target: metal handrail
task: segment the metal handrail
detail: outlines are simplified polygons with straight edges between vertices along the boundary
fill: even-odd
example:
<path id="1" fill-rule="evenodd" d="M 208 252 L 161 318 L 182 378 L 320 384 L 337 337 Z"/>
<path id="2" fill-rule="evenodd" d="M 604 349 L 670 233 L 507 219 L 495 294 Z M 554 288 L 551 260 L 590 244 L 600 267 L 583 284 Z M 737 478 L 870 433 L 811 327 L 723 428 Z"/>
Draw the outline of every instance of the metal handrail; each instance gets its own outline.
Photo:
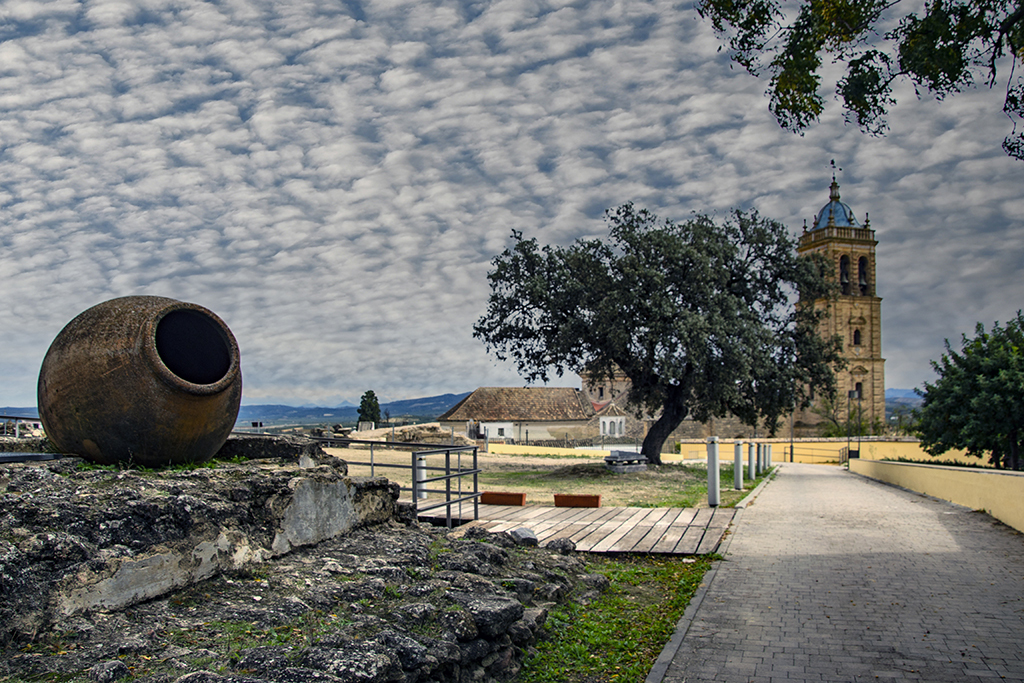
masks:
<path id="1" fill-rule="evenodd" d="M 21 438 L 20 428 L 21 422 L 41 423 L 41 419 L 38 417 L 12 416 L 6 415 L 0 415 L 0 421 L 5 422 L 14 421 L 15 425 L 15 438 Z M 6 427 L 4 430 L 4 434 L 6 434 Z"/>
<path id="2" fill-rule="evenodd" d="M 478 466 L 478 446 L 439 446 L 435 444 L 408 442 L 386 442 L 345 438 L 321 437 L 311 437 L 316 441 L 328 447 L 338 444 L 365 444 L 370 446 L 370 462 L 346 461 L 353 466 L 370 466 L 371 476 L 376 476 L 375 471 L 377 467 L 412 470 L 412 487 L 399 487 L 403 491 L 410 491 L 417 514 L 446 506 L 446 524 L 449 529 L 452 525 L 452 506 L 458 505 L 461 520 L 462 503 L 472 500 L 474 505 L 473 520 L 479 519 L 479 500 L 480 496 L 478 475 L 482 471 Z M 375 462 L 374 446 L 395 450 L 410 448 L 419 448 L 412 452 L 410 465 Z M 445 501 L 420 506 L 420 493 L 445 493 Z M 445 454 L 445 467 L 429 466 L 417 461 L 428 456 Z M 472 466 L 467 469 L 462 466 L 461 454 L 469 451 L 473 453 Z M 472 492 L 462 493 L 462 479 L 467 476 L 472 476 L 473 484 Z M 419 473 L 427 471 L 443 471 L 445 475 L 433 477 L 421 477 Z M 424 484 L 445 481 L 445 488 L 427 488 Z M 452 468 L 451 453 L 458 453 L 456 468 Z M 452 479 L 457 481 L 456 497 L 452 498 Z"/>
<path id="3" fill-rule="evenodd" d="M 479 520 L 479 500 L 480 496 L 478 476 L 481 471 L 478 466 L 478 448 L 474 446 L 463 446 L 461 447 L 435 448 L 412 453 L 413 476 L 412 483 L 413 504 L 418 513 L 445 506 L 446 510 L 446 526 L 451 529 L 452 523 L 451 509 L 453 505 L 459 504 L 459 516 L 461 520 L 462 502 L 472 500 L 474 508 L 473 520 Z M 429 455 L 436 455 L 441 453 L 445 454 L 445 475 L 421 479 L 417 472 L 417 461 Z M 420 493 L 443 492 L 438 490 L 426 488 L 422 485 L 438 481 L 445 481 L 445 501 L 419 507 Z M 473 481 L 473 492 L 462 495 L 462 477 L 472 475 Z M 462 452 L 472 451 L 473 459 L 471 468 L 463 469 L 461 459 Z M 458 453 L 458 461 L 453 475 L 450 456 L 453 452 Z M 457 497 L 453 500 L 451 483 L 454 478 L 458 483 Z M 421 462 L 418 467 L 422 471 L 432 470 L 439 471 L 440 467 L 428 467 Z"/>

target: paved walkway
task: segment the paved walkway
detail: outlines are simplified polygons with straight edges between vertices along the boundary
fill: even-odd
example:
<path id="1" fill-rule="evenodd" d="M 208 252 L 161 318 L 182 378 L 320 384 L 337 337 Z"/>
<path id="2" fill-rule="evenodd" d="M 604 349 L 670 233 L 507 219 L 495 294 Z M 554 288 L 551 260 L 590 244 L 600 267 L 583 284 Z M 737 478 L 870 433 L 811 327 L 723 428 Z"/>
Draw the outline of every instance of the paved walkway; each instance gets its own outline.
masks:
<path id="1" fill-rule="evenodd" d="M 1011 680 L 1024 681 L 1024 536 L 980 513 L 874 482 L 831 466 L 784 464 L 779 474 L 739 516 L 725 544 L 725 560 L 714 569 L 703 597 L 699 595 L 647 682 L 680 683 L 754 681 L 874 681 L 886 679 L 912 679 L 935 682 Z"/>

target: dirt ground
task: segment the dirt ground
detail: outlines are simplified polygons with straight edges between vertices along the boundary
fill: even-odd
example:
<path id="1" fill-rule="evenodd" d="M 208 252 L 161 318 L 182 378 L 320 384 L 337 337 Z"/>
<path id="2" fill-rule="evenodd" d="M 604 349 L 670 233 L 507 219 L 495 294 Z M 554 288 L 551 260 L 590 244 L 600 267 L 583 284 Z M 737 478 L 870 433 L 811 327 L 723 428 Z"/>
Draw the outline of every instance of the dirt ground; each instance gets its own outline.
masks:
<path id="1" fill-rule="evenodd" d="M 600 494 L 602 506 L 683 507 L 707 507 L 706 470 L 702 465 L 666 464 L 641 473 L 617 474 L 607 471 L 602 457 L 570 456 L 534 456 L 480 453 L 478 458 L 480 490 L 527 493 L 527 504 L 554 505 L 554 493 Z M 387 477 L 405 487 L 411 486 L 411 452 L 375 448 L 373 454 L 374 474 Z M 370 450 L 364 447 L 356 449 L 327 448 L 326 452 L 348 461 L 350 474 L 354 476 L 369 476 L 370 466 L 354 463 L 370 463 Z M 733 490 L 731 465 L 721 470 L 721 500 L 723 505 L 729 505 L 739 500 L 744 492 Z M 444 468 L 444 454 L 428 457 L 428 466 Z M 471 455 L 464 454 L 462 467 L 471 467 Z M 403 491 L 402 500 L 411 500 L 411 493 Z M 376 465 L 398 465 L 402 468 L 380 467 Z M 463 490 L 472 488 L 471 482 L 465 482 Z M 748 479 L 744 487 L 748 489 L 753 485 Z M 453 453 L 452 466 L 456 466 L 457 460 Z"/>

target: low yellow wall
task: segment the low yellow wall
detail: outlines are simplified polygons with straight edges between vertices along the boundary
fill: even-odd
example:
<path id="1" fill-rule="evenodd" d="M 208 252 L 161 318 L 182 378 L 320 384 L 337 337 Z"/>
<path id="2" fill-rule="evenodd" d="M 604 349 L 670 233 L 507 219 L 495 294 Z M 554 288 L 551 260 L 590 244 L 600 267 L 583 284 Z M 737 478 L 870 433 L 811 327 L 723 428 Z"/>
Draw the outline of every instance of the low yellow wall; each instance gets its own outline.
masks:
<path id="1" fill-rule="evenodd" d="M 939 498 L 977 510 L 983 510 L 1000 521 L 1024 533 L 1024 473 L 990 469 L 974 469 L 855 459 L 850 461 L 850 471 L 874 479 Z"/>
<path id="2" fill-rule="evenodd" d="M 908 459 L 922 461 L 951 461 L 986 466 L 987 460 L 967 456 L 965 451 L 949 451 L 935 458 L 925 452 L 917 441 L 861 440 L 860 447 L 862 460 Z M 831 439 L 811 440 L 805 439 L 794 441 L 794 462 L 817 464 L 838 464 L 841 451 L 847 447 L 846 439 Z M 592 450 L 490 443 L 487 451 L 492 454 L 549 455 L 602 458 L 610 454 L 610 450 Z M 663 462 L 695 460 L 706 460 L 706 442 L 702 440 L 677 441 L 678 453 L 662 453 Z M 790 461 L 789 439 L 759 439 L 758 443 L 772 443 L 772 458 L 774 463 Z M 724 464 L 732 460 L 734 439 L 720 441 L 720 459 Z M 852 449 L 857 450 L 857 440 L 850 441 Z M 748 454 L 744 450 L 744 463 Z"/>
<path id="3" fill-rule="evenodd" d="M 793 462 L 815 464 L 839 464 L 841 450 L 846 447 L 846 441 L 799 441 L 795 442 Z M 706 441 L 684 441 L 677 443 L 680 453 L 675 457 L 685 460 L 706 460 Z M 757 443 L 772 444 L 772 463 L 790 462 L 790 443 L 788 439 L 756 439 Z M 735 439 L 724 439 L 719 442 L 719 452 L 720 462 L 731 463 L 734 457 L 734 449 Z M 750 440 L 744 440 L 743 460 L 746 464 L 749 455 L 748 451 Z"/>
<path id="4" fill-rule="evenodd" d="M 609 450 L 591 450 L 537 446 L 516 445 L 495 443 L 488 443 L 487 452 L 493 454 L 526 455 L 554 455 L 576 457 L 584 457 L 603 458 L 611 454 Z"/>
<path id="5" fill-rule="evenodd" d="M 520 455 L 542 455 L 587 458 L 603 458 L 610 455 L 610 450 L 575 449 L 551 447 L 515 445 L 495 443 L 489 443 L 487 452 L 493 454 Z M 683 461 L 689 459 L 684 455 L 668 453 L 661 453 L 662 463 Z M 706 454 L 702 447 L 701 453 L 698 459 L 706 459 Z"/>
<path id="6" fill-rule="evenodd" d="M 861 459 L 869 460 L 904 459 L 926 462 L 959 462 L 987 467 L 987 460 L 968 456 L 964 450 L 952 450 L 934 458 L 924 451 L 916 440 L 887 440 L 876 436 L 869 439 L 862 439 L 860 443 Z M 794 450 L 793 462 L 816 464 L 838 464 L 841 452 L 847 447 L 847 440 L 843 438 L 828 439 L 798 439 L 793 442 Z M 682 459 L 706 459 L 706 442 L 701 439 L 675 442 Z M 772 462 L 790 462 L 790 439 L 777 438 L 773 439 L 757 439 L 757 443 L 772 443 Z M 723 439 L 720 443 L 720 458 L 731 458 L 733 439 Z M 848 443 L 853 450 L 857 450 L 858 443 L 855 437 Z"/>
<path id="7" fill-rule="evenodd" d="M 918 442 L 910 441 L 874 441 L 870 442 L 863 442 L 861 446 L 861 459 L 876 460 L 893 460 L 901 458 L 925 461 L 936 461 L 959 462 L 976 465 L 987 466 L 987 459 L 968 456 L 965 450 L 951 450 L 934 457 L 923 450 Z"/>

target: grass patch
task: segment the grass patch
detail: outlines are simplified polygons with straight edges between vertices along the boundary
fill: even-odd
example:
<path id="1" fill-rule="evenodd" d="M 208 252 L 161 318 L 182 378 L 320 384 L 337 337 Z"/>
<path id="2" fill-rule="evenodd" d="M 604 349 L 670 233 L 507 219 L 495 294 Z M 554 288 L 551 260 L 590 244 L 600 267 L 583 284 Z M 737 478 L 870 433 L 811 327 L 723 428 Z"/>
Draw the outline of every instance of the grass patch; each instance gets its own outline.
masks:
<path id="1" fill-rule="evenodd" d="M 714 557 L 686 558 L 647 555 L 615 559 L 607 557 L 594 558 L 589 565 L 591 571 L 603 574 L 611 580 L 611 586 L 600 598 L 585 607 L 573 602 L 552 611 L 544 627 L 545 639 L 538 643 L 536 655 L 528 659 L 518 679 L 519 683 L 624 683 L 643 682 L 700 584 Z"/>
<path id="2" fill-rule="evenodd" d="M 603 464 L 587 463 L 554 468 L 513 471 L 486 471 L 478 476 L 481 489 L 527 493 L 528 504 L 552 504 L 554 493 L 600 494 L 603 507 L 627 506 L 636 507 L 707 507 L 707 472 L 704 467 L 682 464 L 666 464 L 651 467 L 645 472 L 618 474 L 609 471 Z M 734 491 L 733 486 L 733 466 L 721 467 L 720 474 L 721 506 L 732 507 L 763 479 L 763 475 L 752 481 L 744 480 L 744 491 Z"/>
<path id="3" fill-rule="evenodd" d="M 335 630 L 338 626 L 351 622 L 345 616 L 316 610 L 312 610 L 286 624 L 272 627 L 258 627 L 248 622 L 226 621 L 211 621 L 191 629 L 174 629 L 167 632 L 165 636 L 168 643 L 191 649 L 202 648 L 208 649 L 228 660 L 236 660 L 243 650 L 257 646 L 286 645 L 301 648 L 315 645 L 322 636 Z"/>

